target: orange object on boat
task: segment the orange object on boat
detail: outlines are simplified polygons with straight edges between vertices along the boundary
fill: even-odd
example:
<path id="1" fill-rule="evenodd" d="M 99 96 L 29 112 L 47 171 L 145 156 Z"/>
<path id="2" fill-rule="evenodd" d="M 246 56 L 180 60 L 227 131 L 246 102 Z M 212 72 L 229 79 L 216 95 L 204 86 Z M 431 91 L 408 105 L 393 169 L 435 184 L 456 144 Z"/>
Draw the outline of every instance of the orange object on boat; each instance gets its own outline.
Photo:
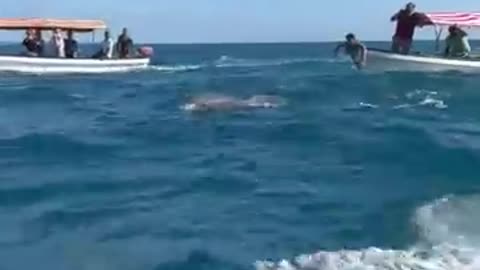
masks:
<path id="1" fill-rule="evenodd" d="M 90 32 L 99 29 L 106 29 L 106 25 L 103 21 L 99 20 L 81 20 L 59 19 L 47 19 L 35 18 L 13 19 L 4 18 L 0 20 L 0 29 L 5 30 L 17 30 L 30 29 L 51 30 L 56 29 L 71 30 L 79 32 Z"/>

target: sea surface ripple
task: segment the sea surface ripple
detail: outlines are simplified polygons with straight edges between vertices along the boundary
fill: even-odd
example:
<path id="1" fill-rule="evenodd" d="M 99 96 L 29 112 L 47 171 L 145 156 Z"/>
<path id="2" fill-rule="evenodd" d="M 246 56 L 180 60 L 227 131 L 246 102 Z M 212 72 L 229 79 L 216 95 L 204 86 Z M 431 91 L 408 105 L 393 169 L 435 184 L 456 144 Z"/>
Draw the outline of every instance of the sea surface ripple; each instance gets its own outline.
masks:
<path id="1" fill-rule="evenodd" d="M 246 44 L 242 45 L 157 45 L 153 67 L 143 72 L 95 75 L 33 75 L 1 74 L 0 82 L 0 269 L 104 270 L 269 269 L 320 269 L 324 270 L 405 269 L 480 269 L 480 188 L 480 79 L 476 74 L 395 72 L 383 73 L 354 70 L 348 61 L 331 57 L 333 44 Z M 228 107 L 203 113 L 182 109 L 193 100 L 224 96 L 235 101 L 248 100 L 256 96 L 274 96 L 281 106 Z"/>

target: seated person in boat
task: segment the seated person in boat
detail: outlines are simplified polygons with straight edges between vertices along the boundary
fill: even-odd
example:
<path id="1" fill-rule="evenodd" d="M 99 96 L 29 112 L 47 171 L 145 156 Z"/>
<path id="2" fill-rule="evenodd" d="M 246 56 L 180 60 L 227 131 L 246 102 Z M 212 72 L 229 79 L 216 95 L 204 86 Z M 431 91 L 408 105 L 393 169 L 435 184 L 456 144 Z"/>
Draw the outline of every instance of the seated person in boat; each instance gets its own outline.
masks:
<path id="1" fill-rule="evenodd" d="M 41 56 L 43 49 L 43 41 L 41 37 L 41 32 L 37 30 L 30 29 L 26 31 L 26 36 L 22 43 L 25 47 L 27 51 L 26 54 L 27 56 L 36 57 Z"/>
<path id="2" fill-rule="evenodd" d="M 416 5 L 413 3 L 408 3 L 405 8 L 401 10 L 392 16 L 391 19 L 392 22 L 397 21 L 396 30 L 392 42 L 392 52 L 396 53 L 409 54 L 412 43 L 415 31 L 415 27 L 422 26 L 427 23 L 427 19 L 425 15 L 417 12 L 415 12 Z"/>
<path id="3" fill-rule="evenodd" d="M 60 29 L 56 29 L 52 32 L 52 36 L 50 42 L 47 44 L 45 52 L 45 56 L 49 57 L 64 58 L 65 56 L 65 45 L 63 35 Z"/>
<path id="4" fill-rule="evenodd" d="M 26 31 L 26 36 L 22 43 L 22 44 L 26 49 L 27 50 L 26 55 L 28 56 L 32 56 L 34 57 L 39 56 L 38 51 L 37 44 L 37 40 L 33 29 L 30 29 Z"/>
<path id="5" fill-rule="evenodd" d="M 110 35 L 110 33 L 107 29 L 104 34 L 104 39 L 101 44 L 101 47 L 99 51 L 93 55 L 93 58 L 102 59 L 111 59 L 113 56 L 114 46 L 114 42 Z"/>
<path id="6" fill-rule="evenodd" d="M 364 46 L 361 42 L 357 40 L 354 34 L 350 33 L 351 34 L 346 35 L 346 41 L 338 45 L 335 50 L 335 55 L 338 55 L 340 49 L 344 48 L 346 54 L 350 56 L 353 62 L 357 68 L 361 69 L 366 63 L 366 59 L 367 51 L 366 46 Z"/>
<path id="7" fill-rule="evenodd" d="M 448 57 L 468 57 L 471 51 L 471 47 L 469 43 L 467 33 L 455 25 L 449 27 L 449 34 L 446 39 L 446 43 L 445 56 Z"/>
<path id="8" fill-rule="evenodd" d="M 133 52 L 133 40 L 129 37 L 127 28 L 123 28 L 122 33 L 118 38 L 116 47 L 117 47 L 118 58 L 127 58 L 131 56 Z"/>
<path id="9" fill-rule="evenodd" d="M 64 53 L 66 58 L 77 58 L 78 56 L 78 43 L 74 38 L 73 31 L 71 30 L 70 29 L 67 33 L 67 37 L 64 41 Z"/>

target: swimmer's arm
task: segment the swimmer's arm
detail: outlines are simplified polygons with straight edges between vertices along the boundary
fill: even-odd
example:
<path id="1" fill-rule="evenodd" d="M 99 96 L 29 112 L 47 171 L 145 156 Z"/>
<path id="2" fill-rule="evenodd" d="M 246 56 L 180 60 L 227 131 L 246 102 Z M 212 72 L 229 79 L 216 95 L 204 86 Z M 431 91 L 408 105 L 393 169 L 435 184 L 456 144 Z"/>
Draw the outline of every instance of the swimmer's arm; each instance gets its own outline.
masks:
<path id="1" fill-rule="evenodd" d="M 345 43 L 342 43 L 340 44 L 336 47 L 334 51 L 335 57 L 339 56 L 338 55 L 340 50 L 345 47 Z"/>

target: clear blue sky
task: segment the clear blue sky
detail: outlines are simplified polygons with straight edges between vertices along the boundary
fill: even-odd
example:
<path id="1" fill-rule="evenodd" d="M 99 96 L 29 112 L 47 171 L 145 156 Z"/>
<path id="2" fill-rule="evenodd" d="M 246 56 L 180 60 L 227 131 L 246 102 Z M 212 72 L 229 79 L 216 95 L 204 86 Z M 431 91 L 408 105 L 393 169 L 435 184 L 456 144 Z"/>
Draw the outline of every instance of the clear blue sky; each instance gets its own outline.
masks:
<path id="1" fill-rule="evenodd" d="M 390 40 L 393 25 L 389 21 L 389 17 L 407 2 L 403 0 L 232 0 L 66 0 L 3 0 L 0 9 L 0 17 L 38 17 L 95 18 L 104 19 L 116 34 L 124 25 L 129 27 L 133 36 L 137 41 L 166 43 L 215 42 L 256 42 L 301 41 L 327 41 L 341 39 L 346 32 L 355 32 L 362 40 Z M 415 1 L 420 11 L 480 11 L 480 0 L 421 0 Z M 11 40 L 19 38 L 20 34 L 0 32 L 0 40 Z M 434 37 L 429 31 L 421 30 L 418 37 Z"/>

